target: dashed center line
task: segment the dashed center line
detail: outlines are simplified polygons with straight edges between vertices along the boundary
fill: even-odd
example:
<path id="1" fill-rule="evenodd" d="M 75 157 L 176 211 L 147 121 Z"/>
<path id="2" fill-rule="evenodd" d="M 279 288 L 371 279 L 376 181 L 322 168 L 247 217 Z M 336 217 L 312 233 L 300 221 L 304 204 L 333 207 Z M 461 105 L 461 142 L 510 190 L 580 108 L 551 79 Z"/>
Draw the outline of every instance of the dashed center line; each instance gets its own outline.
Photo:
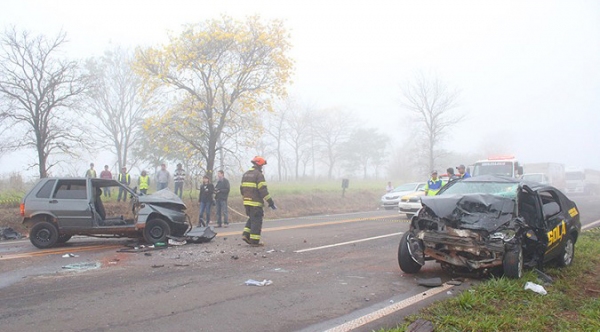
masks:
<path id="1" fill-rule="evenodd" d="M 350 241 L 323 246 L 304 249 L 294 251 L 295 253 L 299 253 L 317 250 L 325 249 L 333 247 L 341 246 L 356 243 L 368 241 L 378 239 L 394 236 L 400 235 L 404 233 L 405 232 L 396 232 L 398 233 L 393 233 L 379 236 Z"/>

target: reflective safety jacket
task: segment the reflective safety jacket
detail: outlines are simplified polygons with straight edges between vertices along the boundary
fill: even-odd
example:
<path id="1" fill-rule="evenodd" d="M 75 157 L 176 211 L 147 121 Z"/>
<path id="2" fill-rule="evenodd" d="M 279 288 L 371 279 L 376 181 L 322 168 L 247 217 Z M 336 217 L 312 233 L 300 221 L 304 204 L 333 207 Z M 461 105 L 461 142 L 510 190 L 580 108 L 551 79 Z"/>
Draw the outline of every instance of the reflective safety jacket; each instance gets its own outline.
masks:
<path id="1" fill-rule="evenodd" d="M 425 189 L 427 196 L 432 196 L 436 195 L 438 191 L 442 188 L 443 184 L 442 179 L 438 178 L 434 181 L 431 177 L 427 182 Z"/>
<path id="2" fill-rule="evenodd" d="M 123 183 L 129 185 L 130 183 L 130 175 L 129 173 L 123 174 L 124 173 L 119 173 L 118 176 L 118 182 Z"/>
<path id="3" fill-rule="evenodd" d="M 149 188 L 149 176 L 147 175 L 145 176 L 140 176 L 138 181 L 140 190 L 147 189 Z"/>
<path id="4" fill-rule="evenodd" d="M 241 194 L 243 198 L 243 205 L 245 206 L 264 207 L 264 200 L 269 201 L 271 200 L 271 198 L 268 191 L 266 182 L 264 176 L 260 170 L 254 167 L 253 167 L 243 174 L 240 190 Z"/>

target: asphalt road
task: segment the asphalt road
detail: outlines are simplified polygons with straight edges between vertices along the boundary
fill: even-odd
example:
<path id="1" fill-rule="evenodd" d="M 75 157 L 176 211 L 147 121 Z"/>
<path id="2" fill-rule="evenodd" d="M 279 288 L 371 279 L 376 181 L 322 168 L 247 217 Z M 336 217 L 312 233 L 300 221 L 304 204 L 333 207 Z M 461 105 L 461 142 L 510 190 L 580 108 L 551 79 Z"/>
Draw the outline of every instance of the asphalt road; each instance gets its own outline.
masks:
<path id="1" fill-rule="evenodd" d="M 266 247 L 252 249 L 240 240 L 241 224 L 219 229 L 220 234 L 211 243 L 173 247 L 167 249 L 129 253 L 117 252 L 131 241 L 76 238 L 63 247 L 50 251 L 37 250 L 27 241 L 0 242 L 0 324 L 2 331 L 134 331 L 296 331 L 323 331 L 362 317 L 358 331 L 368 331 L 383 326 L 393 326 L 400 321 L 403 313 L 425 305 L 437 298 L 450 296 L 478 281 L 469 281 L 460 286 L 438 290 L 440 294 L 430 297 L 436 290 L 416 285 L 415 276 L 403 274 L 397 265 L 397 248 L 401 233 L 408 229 L 408 223 L 395 212 L 383 210 L 352 214 L 266 221 L 262 231 Z M 581 212 L 582 223 L 586 225 L 600 219 L 600 208 L 595 197 L 574 197 Z M 440 270 L 438 263 L 429 262 L 418 276 L 422 278 L 438 276 L 445 281 L 452 278 Z M 273 281 L 269 286 L 248 286 L 244 284 L 248 279 Z M 96 268 L 78 271 L 62 268 L 80 262 Z M 417 305 L 402 309 L 405 301 Z M 63 258 L 64 253 L 72 253 L 79 256 Z M 363 317 L 375 311 L 374 317 Z"/>

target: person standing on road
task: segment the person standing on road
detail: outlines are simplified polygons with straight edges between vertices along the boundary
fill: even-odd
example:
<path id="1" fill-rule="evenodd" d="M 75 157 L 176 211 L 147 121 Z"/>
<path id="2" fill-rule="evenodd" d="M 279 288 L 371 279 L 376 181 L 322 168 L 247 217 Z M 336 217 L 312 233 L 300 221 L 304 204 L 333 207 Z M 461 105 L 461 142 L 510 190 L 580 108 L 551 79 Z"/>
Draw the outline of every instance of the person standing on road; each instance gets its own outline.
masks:
<path id="1" fill-rule="evenodd" d="M 156 177 L 157 179 L 157 190 L 161 190 L 167 188 L 169 183 L 170 173 L 166 170 L 166 166 L 163 162 L 163 164 L 161 164 L 161 168 L 158 172 Z"/>
<path id="2" fill-rule="evenodd" d="M 90 169 L 87 170 L 85 176 L 87 178 L 96 178 L 97 176 L 96 170 L 94 168 L 94 164 L 92 163 L 90 163 Z"/>
<path id="3" fill-rule="evenodd" d="M 222 227 L 222 223 L 221 214 L 223 215 L 223 219 L 225 227 L 228 227 L 228 212 L 227 201 L 230 190 L 230 184 L 228 180 L 224 176 L 224 170 L 219 170 L 217 174 L 218 180 L 215 186 L 216 215 L 217 219 L 217 227 Z"/>
<path id="4" fill-rule="evenodd" d="M 146 195 L 149 188 L 150 183 L 149 176 L 148 176 L 146 171 L 144 169 L 141 173 L 140 177 L 138 179 L 138 187 L 141 193 L 145 195 Z"/>
<path id="5" fill-rule="evenodd" d="M 131 185 L 130 184 L 130 176 L 128 172 L 126 167 L 122 167 L 121 171 L 118 175 L 118 182 L 119 182 L 127 186 Z M 127 194 L 125 189 L 123 187 L 119 187 L 119 192 L 117 201 L 120 202 L 121 198 L 122 196 L 123 198 L 123 202 L 126 202 L 127 198 Z"/>
<path id="6" fill-rule="evenodd" d="M 466 170 L 465 165 L 462 164 L 457 167 L 456 167 L 458 171 L 458 177 L 459 179 L 463 179 L 470 178 L 471 176 Z"/>
<path id="7" fill-rule="evenodd" d="M 425 188 L 425 194 L 428 196 L 433 196 L 437 194 L 442 187 L 442 180 L 438 178 L 438 174 L 435 170 L 431 172 L 431 177 L 427 182 Z"/>
<path id="8" fill-rule="evenodd" d="M 179 198 L 182 198 L 182 192 L 186 174 L 184 169 L 182 168 L 182 164 L 180 163 L 179 162 L 173 176 L 174 186 L 174 190 L 175 194 L 179 196 Z"/>
<path id="9" fill-rule="evenodd" d="M 206 174 L 203 178 L 203 182 L 200 188 L 199 200 L 200 206 L 199 221 L 198 226 L 208 227 L 210 220 L 210 213 L 211 207 L 213 203 L 214 185 L 210 181 L 209 177 Z M 203 218 L 205 211 L 206 213 L 206 219 Z"/>
<path id="10" fill-rule="evenodd" d="M 263 209 L 264 203 L 263 201 L 267 201 L 269 207 L 274 210 L 277 209 L 268 191 L 266 182 L 261 168 L 268 163 L 264 158 L 257 156 L 251 160 L 253 166 L 248 171 L 244 173 L 241 183 L 240 190 L 243 199 L 243 203 L 248 217 L 242 236 L 243 241 L 253 246 L 262 246 L 261 239 L 261 233 L 264 213 Z"/>
<path id="11" fill-rule="evenodd" d="M 386 192 L 389 193 L 394 189 L 394 188 L 391 181 L 389 181 L 386 187 Z"/>
<path id="12" fill-rule="evenodd" d="M 104 169 L 100 174 L 100 178 L 104 179 L 108 179 L 108 180 L 112 179 L 112 174 L 109 169 L 109 166 L 105 164 Z M 104 187 L 103 189 L 104 193 L 104 197 L 109 197 L 111 196 L 111 192 L 110 187 Z"/>

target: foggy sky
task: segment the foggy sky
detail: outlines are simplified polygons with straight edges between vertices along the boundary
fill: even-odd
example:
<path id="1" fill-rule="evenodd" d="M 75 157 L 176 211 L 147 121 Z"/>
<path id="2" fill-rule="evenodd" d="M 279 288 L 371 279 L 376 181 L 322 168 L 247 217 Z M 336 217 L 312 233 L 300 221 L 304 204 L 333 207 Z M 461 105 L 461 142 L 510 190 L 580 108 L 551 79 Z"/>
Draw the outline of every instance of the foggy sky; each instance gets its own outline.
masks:
<path id="1" fill-rule="evenodd" d="M 167 30 L 178 33 L 182 24 L 198 22 L 225 14 L 238 18 L 256 14 L 266 19 L 283 19 L 290 33 L 296 70 L 289 93 L 306 103 L 322 108 L 338 107 L 350 110 L 369 125 L 393 137 L 396 146 L 402 144 L 411 133 L 407 113 L 400 106 L 400 87 L 418 71 L 432 73 L 451 86 L 460 90 L 460 107 L 455 110 L 467 116 L 452 132 L 444 148 L 460 152 L 477 152 L 497 146 L 504 152 L 510 152 L 524 163 L 549 161 L 600 169 L 599 135 L 600 114 L 600 1 L 507 1 L 490 3 L 478 1 L 427 1 L 423 2 L 393 1 L 176 1 L 48 1 L 4 0 L 0 13 L 0 21 L 4 27 L 11 26 L 53 36 L 61 29 L 66 32 L 70 42 L 64 50 L 67 56 L 81 59 L 100 55 L 112 44 L 134 47 L 155 45 L 167 41 Z M 24 168 L 13 161 L 14 154 L 0 159 L 3 173 Z M 25 164 L 36 157 L 32 151 L 27 158 L 17 155 Z"/>

